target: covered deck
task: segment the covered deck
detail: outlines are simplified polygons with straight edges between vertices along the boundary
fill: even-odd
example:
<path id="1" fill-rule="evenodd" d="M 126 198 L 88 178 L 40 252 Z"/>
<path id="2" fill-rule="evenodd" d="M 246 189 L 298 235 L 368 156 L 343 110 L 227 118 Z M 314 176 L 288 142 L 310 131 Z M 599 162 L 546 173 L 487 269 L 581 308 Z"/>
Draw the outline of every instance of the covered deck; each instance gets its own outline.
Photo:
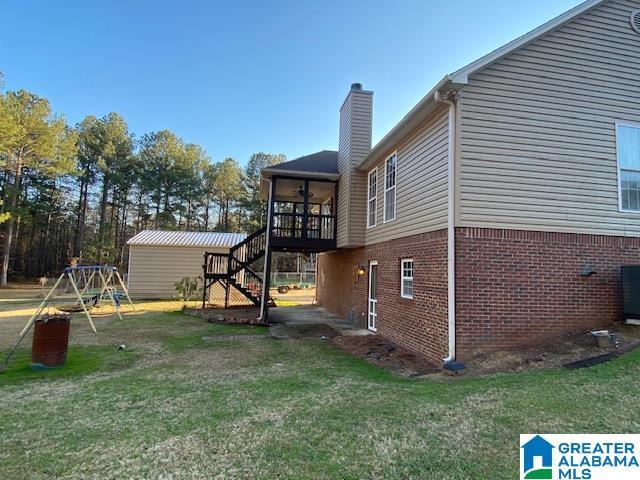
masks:
<path id="1" fill-rule="evenodd" d="M 268 216 L 269 248 L 274 251 L 303 252 L 320 252 L 336 249 L 338 175 L 337 168 L 337 152 L 321 152 L 265 169 L 262 173 L 262 194 L 268 201 Z"/>

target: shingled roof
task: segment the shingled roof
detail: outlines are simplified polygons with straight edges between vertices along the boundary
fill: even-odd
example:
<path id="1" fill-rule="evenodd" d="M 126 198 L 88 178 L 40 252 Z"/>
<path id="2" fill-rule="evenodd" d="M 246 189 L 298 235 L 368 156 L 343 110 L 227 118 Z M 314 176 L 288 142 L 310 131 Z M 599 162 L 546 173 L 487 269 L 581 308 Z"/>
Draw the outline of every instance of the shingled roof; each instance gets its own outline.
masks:
<path id="1" fill-rule="evenodd" d="M 263 169 L 264 172 L 307 172 L 336 175 L 339 174 L 338 169 L 338 152 L 328 150 L 324 150 L 319 152 L 304 156 Z"/>

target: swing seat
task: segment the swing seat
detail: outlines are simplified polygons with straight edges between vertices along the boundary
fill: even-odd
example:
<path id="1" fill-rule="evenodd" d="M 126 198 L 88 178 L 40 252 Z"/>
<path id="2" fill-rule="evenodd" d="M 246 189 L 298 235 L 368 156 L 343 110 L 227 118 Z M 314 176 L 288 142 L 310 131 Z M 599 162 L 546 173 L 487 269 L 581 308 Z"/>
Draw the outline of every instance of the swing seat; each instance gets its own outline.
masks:
<path id="1" fill-rule="evenodd" d="M 77 303 L 78 304 L 70 304 L 58 305 L 53 308 L 68 313 L 76 313 L 84 311 L 81 304 Z M 85 307 L 87 311 L 91 311 L 95 306 L 91 304 L 86 304 Z"/>

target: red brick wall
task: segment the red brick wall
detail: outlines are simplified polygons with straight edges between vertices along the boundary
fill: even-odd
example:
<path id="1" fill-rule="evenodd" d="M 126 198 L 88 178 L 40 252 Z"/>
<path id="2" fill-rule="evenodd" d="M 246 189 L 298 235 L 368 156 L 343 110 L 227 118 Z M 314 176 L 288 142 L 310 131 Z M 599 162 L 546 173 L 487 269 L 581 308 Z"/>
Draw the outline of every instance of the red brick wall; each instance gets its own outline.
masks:
<path id="1" fill-rule="evenodd" d="M 640 264 L 640 239 L 620 237 L 476 228 L 456 228 L 456 315 L 457 357 L 463 361 L 477 352 L 512 348 L 539 343 L 548 338 L 572 332 L 584 332 L 611 324 L 621 319 L 620 265 Z M 438 364 L 447 353 L 447 297 L 446 230 L 440 230 L 361 248 L 319 255 L 318 263 L 318 302 L 330 311 L 346 318 L 350 315 L 361 327 L 366 327 L 369 260 L 379 261 L 378 333 Z M 414 300 L 400 298 L 400 262 L 402 258 L 414 258 Z M 358 265 L 366 266 L 367 273 L 354 284 L 355 270 Z M 581 272 L 589 264 L 598 274 L 587 277 L 581 276 Z"/>
<path id="2" fill-rule="evenodd" d="M 474 228 L 457 228 L 456 233 L 457 265 L 456 269 L 457 329 L 458 358 L 464 359 L 476 351 L 509 348 L 536 343 L 546 338 L 570 332 L 579 332 L 607 325 L 619 320 L 621 315 L 621 290 L 619 276 L 620 265 L 640 264 L 640 239 L 620 237 Z M 598 274 L 588 277 L 579 275 L 585 265 L 591 265 Z"/>
<path id="3" fill-rule="evenodd" d="M 439 365 L 447 353 L 447 302 L 446 229 L 360 248 L 318 255 L 318 302 L 332 312 L 346 318 L 351 313 L 360 326 L 366 328 L 367 316 L 369 260 L 378 260 L 378 316 L 377 329 L 378 333 L 419 354 Z M 400 263 L 403 258 L 414 258 L 414 300 L 400 298 Z M 356 265 L 364 265 L 368 273 L 354 282 Z"/>

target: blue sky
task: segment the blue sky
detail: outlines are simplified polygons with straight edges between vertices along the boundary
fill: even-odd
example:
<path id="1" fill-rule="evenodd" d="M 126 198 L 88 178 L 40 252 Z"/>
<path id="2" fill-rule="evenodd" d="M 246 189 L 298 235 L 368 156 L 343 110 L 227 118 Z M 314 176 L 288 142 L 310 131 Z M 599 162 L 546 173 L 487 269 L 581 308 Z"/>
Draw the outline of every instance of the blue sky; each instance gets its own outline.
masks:
<path id="1" fill-rule="evenodd" d="M 337 146 L 338 110 L 351 83 L 357 82 L 374 91 L 374 144 L 440 79 L 453 71 L 580 3 L 580 0 L 445 0 L 383 0 L 361 1 L 337 0 L 292 1 L 96 0 L 9 0 L 3 2 L 0 35 L 0 71 L 4 72 L 7 89 L 24 88 L 49 98 L 56 112 L 65 114 L 70 123 L 78 123 L 86 114 L 103 115 L 113 110 L 123 115 L 136 135 L 167 128 L 188 141 L 201 144 L 216 161 L 231 156 L 244 163 L 253 151 L 284 153 L 290 158 Z"/>

